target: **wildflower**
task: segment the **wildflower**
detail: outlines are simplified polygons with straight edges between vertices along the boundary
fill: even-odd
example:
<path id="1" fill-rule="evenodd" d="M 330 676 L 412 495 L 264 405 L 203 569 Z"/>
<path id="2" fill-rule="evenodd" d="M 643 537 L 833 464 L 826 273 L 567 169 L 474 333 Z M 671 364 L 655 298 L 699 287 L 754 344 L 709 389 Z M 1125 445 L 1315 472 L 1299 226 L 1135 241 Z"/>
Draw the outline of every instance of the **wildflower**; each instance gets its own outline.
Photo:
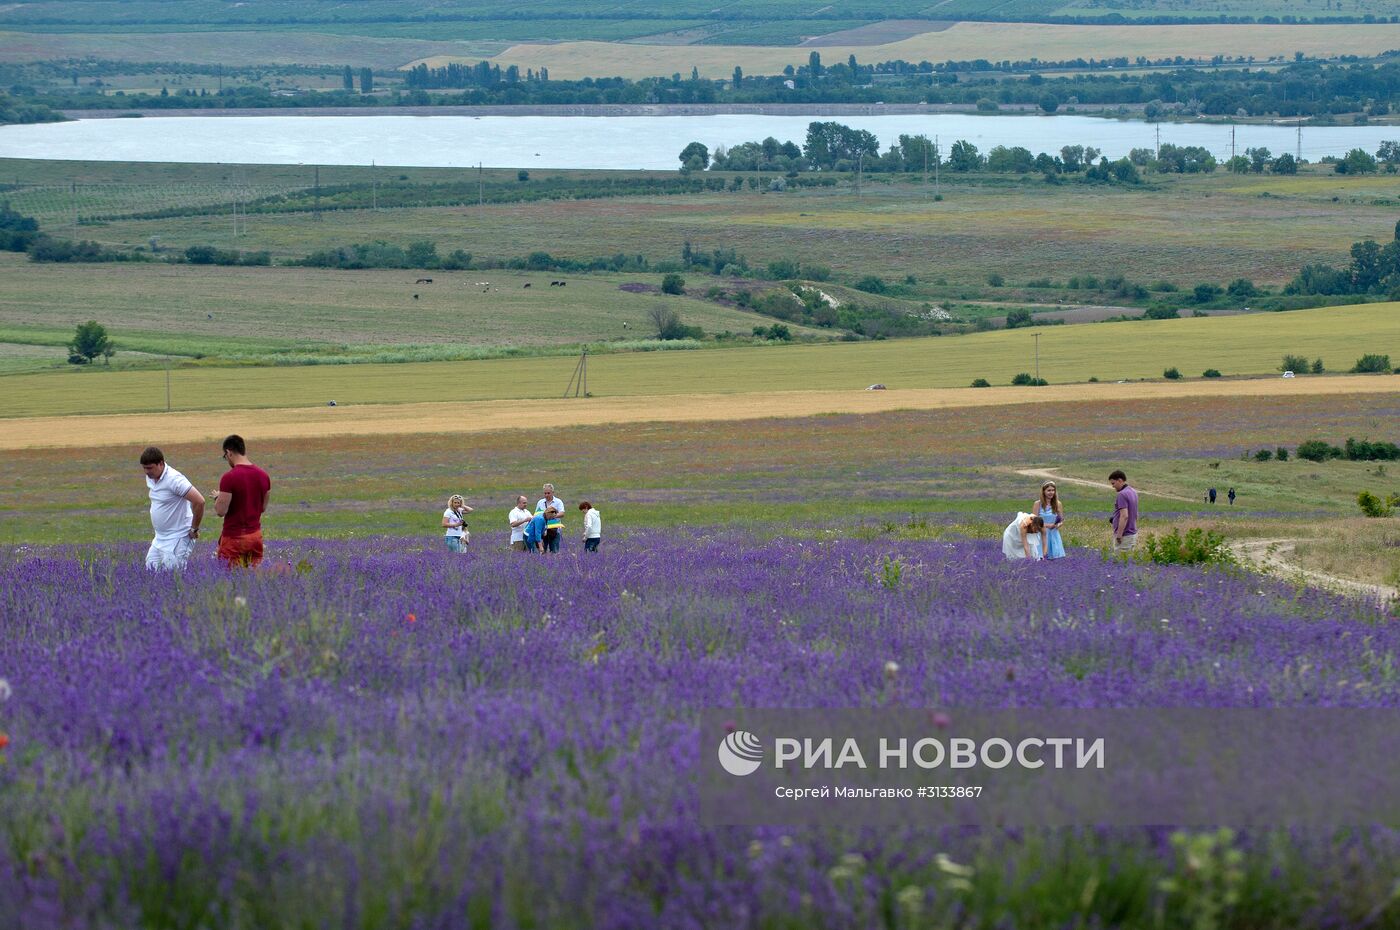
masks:
<path id="1" fill-rule="evenodd" d="M 10 737 L 5 733 L 0 731 L 0 750 L 6 749 L 10 742 Z"/>
<path id="2" fill-rule="evenodd" d="M 951 724 L 951 719 L 948 714 L 941 712 L 937 712 L 932 715 L 932 722 L 935 727 L 941 729 L 947 729 Z"/>
<path id="3" fill-rule="evenodd" d="M 242 596 L 236 596 L 234 599 L 234 603 L 237 607 L 241 608 L 247 606 L 247 601 L 246 597 Z"/>
<path id="4" fill-rule="evenodd" d="M 412 623 L 416 622 L 416 615 L 413 613 L 408 613 L 406 618 L 408 623 Z"/>
<path id="5" fill-rule="evenodd" d="M 1014 667 L 1008 667 L 1005 674 L 1006 680 L 1009 682 L 1014 681 L 1016 676 Z"/>
<path id="6" fill-rule="evenodd" d="M 12 689 L 8 681 L 4 678 L 0 678 L 0 702 L 7 701 L 12 695 Z"/>
<path id="7" fill-rule="evenodd" d="M 885 663 L 884 668 L 884 675 L 887 680 L 892 680 L 899 674 L 900 668 L 897 662 L 890 660 Z"/>
<path id="8" fill-rule="evenodd" d="M 735 722 L 731 721 L 726 721 L 724 726 L 726 733 L 734 733 L 737 729 Z"/>

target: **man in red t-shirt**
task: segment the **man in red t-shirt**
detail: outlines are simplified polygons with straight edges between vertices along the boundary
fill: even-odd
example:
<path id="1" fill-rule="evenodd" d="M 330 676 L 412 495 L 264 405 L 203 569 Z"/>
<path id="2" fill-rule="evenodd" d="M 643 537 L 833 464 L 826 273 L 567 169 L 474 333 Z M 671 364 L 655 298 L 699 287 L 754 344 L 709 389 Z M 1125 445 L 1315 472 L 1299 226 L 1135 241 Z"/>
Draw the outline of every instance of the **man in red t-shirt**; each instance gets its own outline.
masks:
<path id="1" fill-rule="evenodd" d="M 230 566 L 250 567 L 258 565 L 263 558 L 263 543 L 260 518 L 268 503 L 271 481 L 267 473 L 253 464 L 247 457 L 245 442 L 241 436 L 231 434 L 223 442 L 223 457 L 231 469 L 221 477 L 214 510 L 224 521 L 217 551 L 218 557 Z"/>

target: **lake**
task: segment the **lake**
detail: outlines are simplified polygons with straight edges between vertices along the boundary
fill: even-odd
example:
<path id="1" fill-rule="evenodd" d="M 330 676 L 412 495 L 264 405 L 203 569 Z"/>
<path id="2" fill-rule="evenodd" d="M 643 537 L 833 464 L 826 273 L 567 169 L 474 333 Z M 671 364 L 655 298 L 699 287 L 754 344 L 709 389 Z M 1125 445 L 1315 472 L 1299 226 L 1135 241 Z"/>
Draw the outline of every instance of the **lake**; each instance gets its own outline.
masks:
<path id="1" fill-rule="evenodd" d="M 999 144 L 1055 153 L 1064 145 L 1090 144 L 1114 159 L 1137 147 L 1154 147 L 1158 127 L 1151 123 L 1080 116 L 933 114 L 818 117 L 723 114 L 670 116 L 277 116 L 113 118 L 0 128 L 0 157 L 72 160 L 266 164 L 379 165 L 433 167 L 489 166 L 510 168 L 669 169 L 678 167 L 677 154 L 692 140 L 716 148 L 771 136 L 801 144 L 812 119 L 834 120 L 876 134 L 885 148 L 902 134 L 938 136 L 945 152 L 958 139 L 970 140 L 983 152 Z M 1301 140 L 1301 156 L 1312 161 L 1359 147 L 1373 153 L 1384 139 L 1400 139 L 1400 127 L 1304 127 Z M 1231 129 L 1228 125 L 1160 124 L 1161 142 L 1204 146 L 1222 160 L 1230 156 Z M 1292 125 L 1239 125 L 1234 132 L 1237 151 L 1262 146 L 1277 154 L 1298 151 L 1298 134 Z"/>

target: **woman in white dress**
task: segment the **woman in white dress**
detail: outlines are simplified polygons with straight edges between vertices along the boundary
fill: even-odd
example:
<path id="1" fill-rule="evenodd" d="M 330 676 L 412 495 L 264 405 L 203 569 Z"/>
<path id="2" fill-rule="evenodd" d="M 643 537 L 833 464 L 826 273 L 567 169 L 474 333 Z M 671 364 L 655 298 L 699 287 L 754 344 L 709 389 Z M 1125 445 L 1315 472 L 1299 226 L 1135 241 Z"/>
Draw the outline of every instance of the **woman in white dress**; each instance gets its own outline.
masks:
<path id="1" fill-rule="evenodd" d="M 1019 512 L 1004 531 L 1002 539 L 1003 552 L 1007 560 L 1038 560 L 1042 558 L 1045 534 L 1044 521 L 1040 516 L 1023 512 Z"/>

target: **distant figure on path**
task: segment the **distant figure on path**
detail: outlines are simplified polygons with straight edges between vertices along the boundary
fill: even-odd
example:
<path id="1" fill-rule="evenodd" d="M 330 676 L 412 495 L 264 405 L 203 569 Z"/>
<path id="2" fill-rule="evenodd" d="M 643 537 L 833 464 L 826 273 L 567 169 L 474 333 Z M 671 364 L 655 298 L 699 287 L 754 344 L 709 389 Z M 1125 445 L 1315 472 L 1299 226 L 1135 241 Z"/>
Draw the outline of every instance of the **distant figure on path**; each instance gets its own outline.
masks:
<path id="1" fill-rule="evenodd" d="M 1044 520 L 1039 516 L 1023 512 L 1019 512 L 1003 532 L 1002 543 L 1003 554 L 1007 560 L 1039 560 L 1043 558 L 1043 544 L 1045 535 Z"/>
<path id="2" fill-rule="evenodd" d="M 444 512 L 441 525 L 446 528 L 444 536 L 446 546 L 449 551 L 462 554 L 470 541 L 465 516 L 474 510 L 466 504 L 461 494 L 453 494 L 449 499 L 447 508 Z"/>
<path id="3" fill-rule="evenodd" d="M 1235 490 L 1232 486 L 1228 491 L 1227 495 L 1229 503 L 1232 506 L 1234 503 L 1237 495 Z"/>
<path id="4" fill-rule="evenodd" d="M 543 487 L 543 497 L 537 502 L 536 513 L 543 514 L 546 519 L 544 536 L 542 542 L 542 551 L 553 552 L 558 552 L 560 544 L 560 534 L 563 528 L 562 516 L 565 509 L 565 503 L 554 495 L 554 486 L 550 483 L 545 483 Z"/>
<path id="5" fill-rule="evenodd" d="M 1110 520 L 1113 531 L 1113 551 L 1127 551 L 1134 548 L 1136 540 L 1138 511 L 1139 511 L 1137 491 L 1128 485 L 1125 473 L 1120 470 L 1114 470 L 1109 477 L 1109 481 L 1116 492 L 1113 515 Z"/>
<path id="6" fill-rule="evenodd" d="M 1057 486 L 1053 481 L 1046 481 L 1041 488 L 1040 495 L 1033 508 L 1035 514 L 1041 517 L 1044 524 L 1044 559 L 1061 559 L 1066 555 L 1060 533 L 1060 529 L 1064 522 L 1063 505 L 1058 497 Z"/>
<path id="7" fill-rule="evenodd" d="M 584 540 L 584 552 L 597 552 L 599 547 L 601 538 L 601 517 L 599 512 L 593 508 L 589 501 L 580 502 L 579 508 L 584 514 L 583 536 Z"/>
<path id="8" fill-rule="evenodd" d="M 1217 499 L 1217 488 L 1211 487 L 1208 492 L 1208 499 L 1210 504 L 1215 504 Z"/>
<path id="9" fill-rule="evenodd" d="M 217 515 L 224 519 L 217 554 L 229 567 L 255 567 L 262 561 L 264 548 L 260 522 L 269 500 L 271 483 L 269 475 L 247 458 L 244 439 L 235 433 L 223 441 L 223 458 L 231 467 L 221 478 L 214 508 Z"/>
<path id="10" fill-rule="evenodd" d="M 146 556 L 146 568 L 154 570 L 185 569 L 197 538 L 205 507 L 205 498 L 184 475 L 166 463 L 162 451 L 153 445 L 141 452 L 139 460 L 146 477 L 154 537 Z"/>
<path id="11" fill-rule="evenodd" d="M 510 529 L 510 548 L 517 551 L 525 551 L 525 533 L 526 525 L 531 521 L 533 514 L 528 508 L 528 499 L 523 495 L 519 495 L 514 508 L 508 513 L 508 522 Z"/>

